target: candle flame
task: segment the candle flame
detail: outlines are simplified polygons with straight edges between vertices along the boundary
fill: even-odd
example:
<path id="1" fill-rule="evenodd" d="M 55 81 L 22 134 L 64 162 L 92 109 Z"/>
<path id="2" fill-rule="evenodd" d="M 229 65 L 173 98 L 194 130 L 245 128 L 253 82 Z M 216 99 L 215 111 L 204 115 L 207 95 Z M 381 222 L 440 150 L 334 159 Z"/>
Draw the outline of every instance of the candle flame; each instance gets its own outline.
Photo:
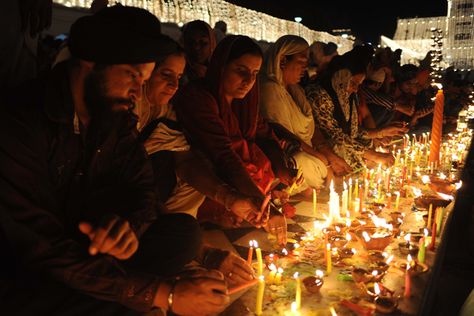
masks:
<path id="1" fill-rule="evenodd" d="M 438 192 L 437 193 L 438 195 L 445 200 L 454 200 L 454 197 L 451 195 L 445 194 Z"/>
<path id="2" fill-rule="evenodd" d="M 288 251 L 284 248 L 282 251 L 282 252 L 286 257 L 288 255 Z"/>
<path id="3" fill-rule="evenodd" d="M 351 237 L 350 233 L 348 231 L 346 234 L 346 240 L 350 242 L 352 238 Z"/>
<path id="4" fill-rule="evenodd" d="M 394 255 L 392 255 L 386 260 L 386 264 L 388 264 L 394 259 Z"/>
<path id="5" fill-rule="evenodd" d="M 351 249 L 354 255 L 358 252 L 355 250 L 357 249 L 353 248 Z"/>
<path id="6" fill-rule="evenodd" d="M 371 274 L 375 277 L 378 275 L 378 271 L 376 270 L 374 270 Z"/>
<path id="7" fill-rule="evenodd" d="M 274 271 L 278 270 L 277 269 L 275 265 L 275 263 L 274 265 L 273 263 L 269 265 L 269 270 Z"/>
<path id="8" fill-rule="evenodd" d="M 294 243 L 294 249 L 296 249 L 300 248 L 300 245 L 298 243 Z"/>
<path id="9" fill-rule="evenodd" d="M 409 243 L 411 238 L 411 234 L 409 233 L 405 235 L 404 238 L 407 243 Z"/>
<path id="10" fill-rule="evenodd" d="M 262 275 L 260 275 L 259 278 L 261 281 L 264 281 L 264 276 Z"/>
<path id="11" fill-rule="evenodd" d="M 413 260 L 411 255 L 409 253 L 407 257 L 407 262 L 409 263 Z"/>
<path id="12" fill-rule="evenodd" d="M 351 221 L 348 217 L 346 220 L 346 227 L 350 227 L 351 225 Z"/>
<path id="13" fill-rule="evenodd" d="M 339 233 L 341 232 L 341 230 L 339 226 L 335 226 L 335 230 Z"/>
<path id="14" fill-rule="evenodd" d="M 249 242 L 249 246 L 252 247 L 254 246 L 254 240 L 250 240 Z"/>
<path id="15" fill-rule="evenodd" d="M 325 275 L 324 274 L 322 270 L 316 270 L 315 274 L 316 274 L 317 277 L 321 278 Z"/>
<path id="16" fill-rule="evenodd" d="M 347 190 L 347 185 L 345 181 L 344 180 L 343 185 L 344 190 Z"/>
<path id="17" fill-rule="evenodd" d="M 389 256 L 387 252 L 383 252 L 382 255 L 385 259 L 386 258 Z"/>
<path id="18" fill-rule="evenodd" d="M 295 272 L 293 276 L 296 280 L 297 279 L 299 278 L 299 272 Z"/>
<path id="19" fill-rule="evenodd" d="M 417 188 L 412 186 L 413 193 L 415 197 L 420 197 L 422 195 L 422 191 L 421 190 Z"/>
<path id="20" fill-rule="evenodd" d="M 278 273 L 282 274 L 284 272 L 283 268 L 279 267 L 277 270 Z"/>
<path id="21" fill-rule="evenodd" d="M 259 248 L 259 245 L 257 241 L 255 240 L 253 240 L 253 244 L 255 248 Z"/>
<path id="22" fill-rule="evenodd" d="M 329 252 L 331 249 L 331 244 L 329 243 L 327 243 L 326 246 L 327 251 Z"/>
<path id="23" fill-rule="evenodd" d="M 380 290 L 378 283 L 374 283 L 374 291 L 377 296 L 379 296 L 381 291 Z"/>
<path id="24" fill-rule="evenodd" d="M 294 300 L 291 304 L 291 311 L 295 313 L 297 312 L 297 304 Z"/>
<path id="25" fill-rule="evenodd" d="M 423 184 L 427 184 L 430 183 L 430 177 L 427 175 L 423 175 L 421 179 L 423 183 Z"/>
<path id="26" fill-rule="evenodd" d="M 349 181 L 349 185 L 352 186 L 352 178 L 350 178 Z"/>
<path id="27" fill-rule="evenodd" d="M 364 231 L 363 230 L 362 235 L 366 242 L 369 242 L 371 239 L 366 231 Z"/>
<path id="28" fill-rule="evenodd" d="M 424 228 L 424 236 L 427 237 L 428 235 L 428 229 L 426 228 Z"/>
<path id="29" fill-rule="evenodd" d="M 462 187 L 462 180 L 461 180 L 455 184 L 455 189 L 458 190 Z"/>
<path id="30" fill-rule="evenodd" d="M 333 192 L 334 190 L 334 184 L 333 180 L 331 180 L 330 185 L 330 191 Z"/>

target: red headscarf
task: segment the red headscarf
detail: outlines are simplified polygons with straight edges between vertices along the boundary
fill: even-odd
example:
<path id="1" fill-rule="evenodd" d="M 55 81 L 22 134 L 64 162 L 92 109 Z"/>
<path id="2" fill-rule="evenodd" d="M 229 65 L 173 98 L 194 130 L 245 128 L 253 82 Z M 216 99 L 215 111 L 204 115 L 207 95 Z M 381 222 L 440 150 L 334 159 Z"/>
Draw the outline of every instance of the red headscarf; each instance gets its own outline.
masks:
<path id="1" fill-rule="evenodd" d="M 174 102 L 177 114 L 192 145 L 201 148 L 209 157 L 221 174 L 240 191 L 252 195 L 243 185 L 242 178 L 250 176 L 261 192 L 266 193 L 274 177 L 269 160 L 255 142 L 257 137 L 272 138 L 273 134 L 267 123 L 259 115 L 257 82 L 253 86 L 248 94 L 241 100 L 234 100 L 230 106 L 223 100 L 222 90 L 223 74 L 230 57 L 234 54 L 236 49 L 242 49 L 242 44 L 252 40 L 245 36 L 227 36 L 218 45 L 213 55 L 204 81 L 189 84 L 178 94 Z M 246 175 L 241 174 L 246 171 Z"/>

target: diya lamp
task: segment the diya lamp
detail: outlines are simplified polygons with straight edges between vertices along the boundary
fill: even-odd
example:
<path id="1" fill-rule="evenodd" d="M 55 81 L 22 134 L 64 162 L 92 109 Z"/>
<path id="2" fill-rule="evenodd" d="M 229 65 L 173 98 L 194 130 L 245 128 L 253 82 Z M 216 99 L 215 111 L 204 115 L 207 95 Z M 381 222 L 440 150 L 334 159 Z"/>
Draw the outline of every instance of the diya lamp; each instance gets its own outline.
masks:
<path id="1" fill-rule="evenodd" d="M 319 270 L 316 270 L 315 276 L 309 276 L 303 279 L 303 283 L 308 292 L 315 294 L 319 293 L 321 288 L 322 287 L 324 283 L 323 276 L 323 271 Z"/>
<path id="2" fill-rule="evenodd" d="M 356 254 L 356 249 L 352 248 L 338 248 L 338 253 L 339 259 L 350 258 L 354 255 Z"/>
<path id="3" fill-rule="evenodd" d="M 331 245 L 337 248 L 341 248 L 345 247 L 348 242 L 348 240 L 342 235 L 333 235 L 328 238 L 329 243 L 331 243 Z"/>
<path id="4" fill-rule="evenodd" d="M 419 247 L 411 242 L 411 234 L 409 233 L 404 236 L 405 242 L 403 242 L 399 243 L 399 248 L 400 252 L 404 255 L 408 255 L 416 256 L 418 252 L 419 248 Z"/>
<path id="5" fill-rule="evenodd" d="M 353 281 L 356 283 L 366 283 L 370 281 L 371 280 L 371 276 L 366 269 L 354 267 L 351 273 L 352 275 Z"/>
<path id="6" fill-rule="evenodd" d="M 396 309 L 398 305 L 398 303 L 397 299 L 392 296 L 384 295 L 383 296 L 378 283 L 374 283 L 374 291 L 376 295 L 374 302 L 375 304 L 376 311 L 384 314 L 388 314 L 393 313 Z"/>

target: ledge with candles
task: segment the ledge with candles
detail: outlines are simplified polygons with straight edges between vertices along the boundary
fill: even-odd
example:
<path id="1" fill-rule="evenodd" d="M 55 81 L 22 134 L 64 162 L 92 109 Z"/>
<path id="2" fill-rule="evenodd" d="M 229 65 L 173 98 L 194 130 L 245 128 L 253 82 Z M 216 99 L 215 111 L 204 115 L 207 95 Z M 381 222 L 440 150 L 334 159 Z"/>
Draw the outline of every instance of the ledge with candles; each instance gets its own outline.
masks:
<path id="1" fill-rule="evenodd" d="M 297 207 L 299 214 L 315 220 L 311 223 L 302 224 L 305 231 L 289 235 L 295 242 L 287 245 L 287 249 L 278 249 L 271 246 L 264 249 L 257 248 L 259 243 L 267 244 L 272 240 L 263 233 L 254 236 L 253 244 L 257 255 L 263 251 L 265 260 L 253 260 L 257 273 L 264 276 L 266 286 L 261 304 L 263 315 L 312 315 L 316 311 L 328 311 L 332 306 L 339 315 L 346 315 L 351 311 L 366 312 L 416 314 L 421 304 L 443 234 L 447 218 L 451 212 L 456 192 L 462 185 L 458 178 L 460 165 L 430 162 L 428 153 L 430 143 L 426 134 L 419 138 L 406 135 L 404 148 L 399 148 L 397 163 L 389 168 L 365 169 L 345 180 L 339 192 L 332 183 L 327 201 L 313 192 L 312 202 L 301 202 Z M 469 143 L 471 134 L 460 137 L 447 134 L 445 145 L 440 147 L 440 156 L 451 157 L 453 152 L 464 157 L 465 153 L 457 152 L 458 142 Z M 250 308 L 261 293 L 254 287 L 240 298 Z M 416 166 L 406 168 L 410 164 Z"/>

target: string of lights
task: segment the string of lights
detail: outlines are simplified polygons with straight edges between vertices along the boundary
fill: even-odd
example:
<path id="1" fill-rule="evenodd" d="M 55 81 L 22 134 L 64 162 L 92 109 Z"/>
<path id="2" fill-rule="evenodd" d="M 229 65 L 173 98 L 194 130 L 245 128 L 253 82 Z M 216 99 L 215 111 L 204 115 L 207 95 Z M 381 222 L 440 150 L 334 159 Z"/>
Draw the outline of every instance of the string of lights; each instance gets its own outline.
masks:
<path id="1" fill-rule="evenodd" d="M 220 0 L 120 0 L 114 1 L 128 6 L 139 7 L 148 10 L 159 18 L 161 22 L 168 23 L 175 23 L 181 26 L 186 23 L 198 19 L 202 20 L 212 25 L 219 20 L 226 21 L 228 32 L 232 34 L 240 34 L 249 36 L 257 40 L 261 40 L 269 42 L 274 42 L 280 37 L 287 34 L 294 34 L 299 35 L 304 38 L 310 43 L 315 41 L 330 42 L 336 43 L 339 47 L 338 52 L 343 53 L 352 49 L 353 44 L 352 40 L 329 34 L 329 33 L 312 30 L 298 22 L 291 21 L 277 18 L 264 13 L 245 8 Z M 54 0 L 55 3 L 68 7 L 89 8 L 93 0 Z"/>

